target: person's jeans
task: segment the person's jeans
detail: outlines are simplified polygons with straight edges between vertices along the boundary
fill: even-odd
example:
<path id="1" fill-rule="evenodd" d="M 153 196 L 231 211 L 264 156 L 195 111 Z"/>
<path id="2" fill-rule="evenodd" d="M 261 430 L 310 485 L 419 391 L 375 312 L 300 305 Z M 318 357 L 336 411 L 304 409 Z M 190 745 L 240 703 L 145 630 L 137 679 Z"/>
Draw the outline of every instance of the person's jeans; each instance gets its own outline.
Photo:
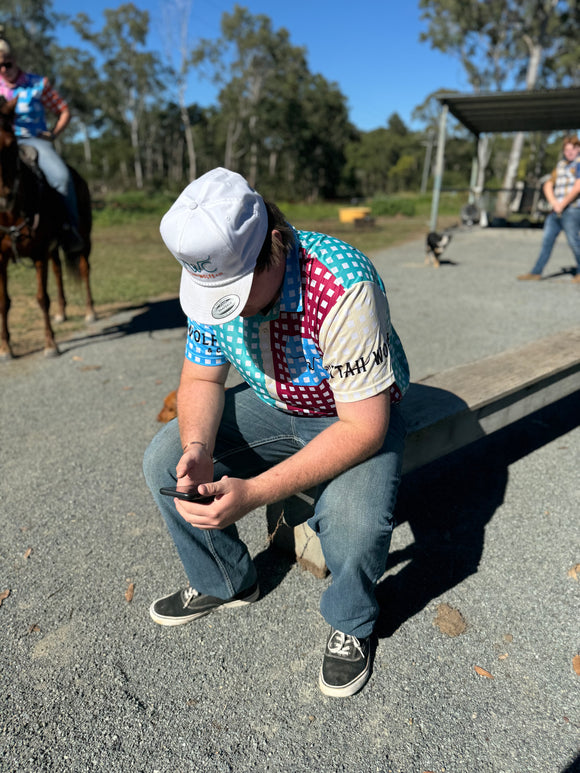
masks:
<path id="1" fill-rule="evenodd" d="M 329 624 L 347 634 L 365 638 L 371 634 L 379 612 L 374 589 L 385 570 L 393 525 L 393 514 L 401 473 L 405 434 L 405 426 L 399 407 L 393 404 L 387 436 L 382 449 L 371 458 L 318 487 L 314 515 L 307 521 L 319 537 L 327 566 L 332 575 L 332 582 L 322 595 L 320 611 Z M 203 593 L 226 599 L 252 585 L 257 579 L 256 570 L 245 545 L 240 539 L 235 525 L 219 530 L 201 530 L 188 524 L 176 511 L 172 498 L 159 494 L 159 488 L 176 483 L 175 468 L 182 453 L 177 420 L 172 420 L 155 436 L 145 454 L 144 472 L 148 485 L 169 529 L 192 587 Z M 226 474 L 232 477 L 251 477 L 290 456 L 337 419 L 291 415 L 270 407 L 258 399 L 250 387 L 242 385 L 226 391 L 226 403 L 214 453 L 214 476 L 216 480 Z"/>
<path id="2" fill-rule="evenodd" d="M 56 190 L 63 197 L 68 217 L 72 225 L 78 228 L 78 209 L 76 195 L 71 175 L 67 165 L 58 154 L 50 141 L 34 137 L 18 138 L 19 145 L 27 145 L 36 149 L 38 154 L 38 165 L 45 176 L 48 184 Z"/>
<path id="3" fill-rule="evenodd" d="M 559 215 L 552 212 L 547 216 L 544 224 L 542 245 L 538 259 L 531 272 L 534 274 L 541 274 L 549 259 L 556 239 L 563 229 L 573 253 L 577 264 L 577 270 L 580 274 L 580 207 L 568 207 Z"/>

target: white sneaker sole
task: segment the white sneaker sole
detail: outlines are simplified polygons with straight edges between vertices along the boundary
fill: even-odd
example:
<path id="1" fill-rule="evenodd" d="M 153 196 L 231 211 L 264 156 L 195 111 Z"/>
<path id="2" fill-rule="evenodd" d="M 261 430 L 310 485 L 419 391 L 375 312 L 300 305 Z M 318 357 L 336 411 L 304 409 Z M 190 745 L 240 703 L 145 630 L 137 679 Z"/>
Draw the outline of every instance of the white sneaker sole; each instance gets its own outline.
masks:
<path id="1" fill-rule="evenodd" d="M 319 688 L 324 695 L 331 697 L 350 697 L 362 689 L 370 677 L 371 669 L 369 660 L 365 669 L 356 679 L 346 685 L 339 687 L 335 687 L 327 684 L 324 680 L 321 667 L 319 678 Z"/>

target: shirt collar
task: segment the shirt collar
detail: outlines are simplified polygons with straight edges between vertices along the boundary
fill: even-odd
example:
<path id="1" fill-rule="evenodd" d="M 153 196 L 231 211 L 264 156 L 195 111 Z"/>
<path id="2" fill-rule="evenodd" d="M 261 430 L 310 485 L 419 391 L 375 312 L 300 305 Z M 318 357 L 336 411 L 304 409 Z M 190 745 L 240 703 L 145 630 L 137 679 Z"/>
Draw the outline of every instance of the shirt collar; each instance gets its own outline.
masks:
<path id="1" fill-rule="evenodd" d="M 303 311 L 303 304 L 301 275 L 299 255 L 299 240 L 295 231 L 295 235 L 294 244 L 286 258 L 286 267 L 279 300 L 274 305 L 267 313 L 262 316 L 262 321 L 271 321 L 278 318 L 281 312 L 292 313 L 299 313 Z"/>

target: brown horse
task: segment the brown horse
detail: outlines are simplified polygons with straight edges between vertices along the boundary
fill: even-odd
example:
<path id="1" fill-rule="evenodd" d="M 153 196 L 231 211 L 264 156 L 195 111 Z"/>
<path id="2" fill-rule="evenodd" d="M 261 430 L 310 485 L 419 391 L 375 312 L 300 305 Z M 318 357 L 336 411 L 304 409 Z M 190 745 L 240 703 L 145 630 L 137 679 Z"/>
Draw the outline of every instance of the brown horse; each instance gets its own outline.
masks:
<path id="1" fill-rule="evenodd" d="M 44 318 L 45 356 L 57 355 L 58 351 L 49 315 L 50 301 L 47 291 L 48 263 L 52 261 L 56 281 L 58 311 L 55 319 L 62 322 L 66 317 L 61 264 L 59 253 L 58 235 L 65 217 L 64 205 L 61 196 L 43 181 L 34 165 L 24 162 L 16 140 L 13 127 L 14 111 L 17 99 L 0 101 L 0 360 L 7 360 L 13 357 L 8 326 L 8 314 L 11 302 L 7 290 L 8 265 L 11 260 L 18 261 L 23 257 L 30 258 L 36 269 L 37 287 L 36 297 Z M 71 255 L 65 255 L 65 262 L 70 275 L 84 283 L 86 294 L 86 322 L 96 319 L 89 281 L 92 218 L 90 194 L 85 181 L 71 168 L 78 203 L 79 217 L 79 231 L 84 243 L 84 251 Z"/>

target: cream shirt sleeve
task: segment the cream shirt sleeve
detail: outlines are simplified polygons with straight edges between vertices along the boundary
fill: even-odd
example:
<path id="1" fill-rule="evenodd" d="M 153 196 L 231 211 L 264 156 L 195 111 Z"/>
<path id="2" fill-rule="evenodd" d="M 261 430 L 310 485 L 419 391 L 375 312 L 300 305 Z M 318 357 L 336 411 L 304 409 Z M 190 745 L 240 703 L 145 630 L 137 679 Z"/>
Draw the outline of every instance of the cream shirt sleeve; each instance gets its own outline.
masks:
<path id="1" fill-rule="evenodd" d="M 394 384 L 395 377 L 390 347 L 391 329 L 390 314 L 387 300 L 377 283 L 365 281 L 359 283 L 348 289 L 322 324 L 319 337 L 319 345 L 323 355 L 323 365 L 329 376 L 328 382 L 338 402 L 354 402 L 377 395 Z"/>

